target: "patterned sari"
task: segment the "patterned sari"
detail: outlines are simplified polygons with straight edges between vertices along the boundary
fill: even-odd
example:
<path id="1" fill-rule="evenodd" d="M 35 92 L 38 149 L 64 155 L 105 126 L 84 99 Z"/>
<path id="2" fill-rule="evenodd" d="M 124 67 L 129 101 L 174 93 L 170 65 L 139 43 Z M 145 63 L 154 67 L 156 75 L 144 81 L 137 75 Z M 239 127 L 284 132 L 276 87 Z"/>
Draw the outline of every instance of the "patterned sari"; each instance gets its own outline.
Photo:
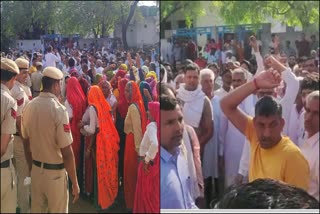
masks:
<path id="1" fill-rule="evenodd" d="M 110 112 L 111 108 L 104 96 L 101 90 L 98 86 L 92 86 L 88 93 L 88 103 L 96 108 L 98 117 L 99 127 L 99 131 L 96 136 L 96 156 L 97 179 L 98 199 L 98 203 L 102 209 L 108 208 L 111 204 L 112 205 L 117 195 L 118 191 L 118 161 L 119 139 L 118 133 L 114 125 Z"/>

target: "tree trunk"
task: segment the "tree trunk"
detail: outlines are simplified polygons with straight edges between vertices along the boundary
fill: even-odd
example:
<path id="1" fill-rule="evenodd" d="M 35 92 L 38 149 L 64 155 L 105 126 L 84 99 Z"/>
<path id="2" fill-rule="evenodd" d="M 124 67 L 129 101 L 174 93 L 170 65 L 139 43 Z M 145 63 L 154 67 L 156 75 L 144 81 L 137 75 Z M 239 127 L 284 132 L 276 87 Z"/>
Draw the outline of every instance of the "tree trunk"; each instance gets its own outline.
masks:
<path id="1" fill-rule="evenodd" d="M 94 36 L 95 40 L 97 37 L 97 33 L 95 29 L 94 28 L 92 29 Z"/>
<path id="2" fill-rule="evenodd" d="M 126 36 L 127 29 L 132 18 L 134 14 L 136 8 L 139 1 L 134 1 L 134 2 L 130 7 L 129 15 L 128 16 L 125 23 L 122 20 L 122 38 L 125 51 L 126 49 L 127 51 L 128 47 Z M 123 16 L 123 9 L 122 11 L 121 10 Z"/>

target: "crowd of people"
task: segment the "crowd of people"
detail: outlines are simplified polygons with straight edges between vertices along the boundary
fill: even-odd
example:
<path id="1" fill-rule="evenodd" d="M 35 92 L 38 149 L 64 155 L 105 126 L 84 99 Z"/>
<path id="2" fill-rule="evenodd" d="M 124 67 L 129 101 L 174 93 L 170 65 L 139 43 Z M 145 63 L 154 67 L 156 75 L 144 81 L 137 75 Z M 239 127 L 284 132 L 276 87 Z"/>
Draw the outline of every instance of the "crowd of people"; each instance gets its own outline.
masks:
<path id="1" fill-rule="evenodd" d="M 172 65 L 171 58 L 162 55 L 162 63 L 156 50 L 124 50 L 120 48 L 107 47 L 78 49 L 73 46 L 65 49 L 49 46 L 45 52 L 37 51 L 31 53 L 1 53 L 1 213 L 16 212 L 16 207 L 21 213 L 36 212 L 68 212 L 69 190 L 73 196 L 73 204 L 81 197 L 91 202 L 98 211 L 110 211 L 116 207 L 125 207 L 129 212 L 157 213 L 161 209 L 236 208 L 319 208 L 319 49 L 315 36 L 311 45 L 302 34 L 302 41 L 296 41 L 298 52 L 291 48 L 289 43 L 282 49 L 278 35 L 272 35 L 269 53 L 262 57 L 260 44 L 253 35 L 249 40 L 254 60 L 245 58 L 241 48 L 229 51 L 230 46 L 225 45 L 225 60 L 221 60 L 214 40 L 209 40 L 204 53 L 197 54 L 197 46 L 191 40 L 186 43 L 185 59 L 179 68 Z"/>
<path id="2" fill-rule="evenodd" d="M 254 35 L 250 36 L 249 44 L 253 52 L 255 66 L 247 60 L 231 53 L 225 62 L 213 61 L 200 63 L 201 53 L 196 60 L 187 59 L 177 71 L 170 62 L 164 62 L 161 68 L 161 91 L 160 95 L 161 123 L 160 127 L 161 161 L 160 185 L 161 191 L 161 209 L 227 208 L 274 208 L 278 207 L 305 208 L 319 208 L 319 44 L 308 45 L 303 33 L 301 42 L 297 41 L 298 55 L 288 53 L 286 49 L 281 49 L 278 35 L 272 35 L 272 43 L 267 55 L 262 56 L 260 45 Z M 288 194 L 295 192 L 297 197 L 282 199 L 286 189 L 291 188 Z M 299 200 L 312 202 L 313 205 L 299 202 Z M 279 197 L 277 202 L 269 203 L 275 197 Z M 302 52 L 304 46 L 308 46 L 308 52 Z M 274 193 L 270 193 L 268 188 L 273 189 Z M 255 203 L 260 198 L 261 202 Z"/>
<path id="3" fill-rule="evenodd" d="M 158 99 L 160 72 L 159 58 L 154 50 L 127 50 L 104 47 L 96 50 L 92 48 L 84 50 L 70 48 L 62 51 L 50 45 L 43 56 L 39 51 L 32 54 L 1 54 L 1 213 L 16 212 L 16 207 L 21 213 L 36 212 L 68 212 L 69 189 L 74 197 L 73 204 L 81 197 L 93 203 L 97 211 L 110 210 L 121 207 L 133 212 L 142 212 L 146 213 L 159 211 L 159 175 L 160 147 L 159 143 L 160 107 Z"/>

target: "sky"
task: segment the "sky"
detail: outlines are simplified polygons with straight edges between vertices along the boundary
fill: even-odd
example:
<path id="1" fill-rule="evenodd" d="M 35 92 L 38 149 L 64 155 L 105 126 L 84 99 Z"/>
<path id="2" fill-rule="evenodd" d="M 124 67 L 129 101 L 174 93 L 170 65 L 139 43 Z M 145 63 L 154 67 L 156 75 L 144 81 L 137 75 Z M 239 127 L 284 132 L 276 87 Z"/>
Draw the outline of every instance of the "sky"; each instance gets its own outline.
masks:
<path id="1" fill-rule="evenodd" d="M 141 5 L 148 6 L 155 6 L 156 5 L 156 1 L 139 1 L 138 6 L 143 6 Z"/>

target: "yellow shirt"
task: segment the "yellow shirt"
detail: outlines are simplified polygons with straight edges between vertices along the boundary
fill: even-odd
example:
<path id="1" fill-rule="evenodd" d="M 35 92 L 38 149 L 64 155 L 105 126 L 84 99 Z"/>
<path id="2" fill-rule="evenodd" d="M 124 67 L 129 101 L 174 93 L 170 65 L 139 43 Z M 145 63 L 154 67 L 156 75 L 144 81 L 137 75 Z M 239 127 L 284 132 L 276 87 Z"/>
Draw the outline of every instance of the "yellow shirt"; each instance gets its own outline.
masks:
<path id="1" fill-rule="evenodd" d="M 35 72 L 36 70 L 37 72 L 37 68 L 35 66 L 31 66 L 29 69 L 29 74 L 31 74 Z"/>
<path id="2" fill-rule="evenodd" d="M 249 178 L 249 182 L 261 178 L 268 178 L 273 179 L 284 182 L 288 184 L 296 186 L 301 188 L 305 190 L 308 190 L 310 174 L 308 162 L 307 161 L 298 147 L 287 137 L 282 137 L 281 141 L 276 145 L 269 149 L 264 149 L 260 146 L 258 138 L 254 127 L 252 118 L 249 118 L 247 122 L 246 129 L 246 136 L 250 143 L 250 155 Z"/>

